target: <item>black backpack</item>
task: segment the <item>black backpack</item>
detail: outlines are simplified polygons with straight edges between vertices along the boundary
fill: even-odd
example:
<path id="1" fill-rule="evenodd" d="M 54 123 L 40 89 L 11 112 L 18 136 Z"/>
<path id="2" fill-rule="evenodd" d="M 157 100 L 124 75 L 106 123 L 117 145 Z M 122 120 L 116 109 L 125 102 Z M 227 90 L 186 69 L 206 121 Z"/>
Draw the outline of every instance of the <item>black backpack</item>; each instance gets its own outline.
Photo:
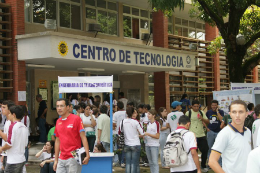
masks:
<path id="1" fill-rule="evenodd" d="M 244 125 L 245 127 L 249 128 L 252 133 L 252 127 L 254 120 L 253 114 L 256 112 L 251 112 L 253 113 L 249 114 L 245 120 Z"/>
<path id="2" fill-rule="evenodd" d="M 191 120 L 191 110 L 189 110 L 189 117 Z M 202 114 L 201 110 L 199 110 L 200 115 L 203 117 L 203 112 Z"/>
<path id="3" fill-rule="evenodd" d="M 122 120 L 120 133 L 118 139 L 118 144 L 119 148 L 123 148 L 125 144 L 125 140 L 123 128 L 123 121 L 125 120 Z"/>

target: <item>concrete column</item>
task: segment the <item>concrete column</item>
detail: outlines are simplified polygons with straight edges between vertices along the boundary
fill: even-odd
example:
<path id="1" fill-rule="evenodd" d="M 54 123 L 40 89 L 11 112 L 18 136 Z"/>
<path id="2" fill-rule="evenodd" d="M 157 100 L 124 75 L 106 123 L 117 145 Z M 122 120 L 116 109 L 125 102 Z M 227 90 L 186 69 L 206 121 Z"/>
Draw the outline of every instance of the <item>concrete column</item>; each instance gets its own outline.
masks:
<path id="1" fill-rule="evenodd" d="M 257 66 L 252 70 L 253 74 L 253 83 L 258 83 L 259 82 L 258 79 L 258 66 Z"/>

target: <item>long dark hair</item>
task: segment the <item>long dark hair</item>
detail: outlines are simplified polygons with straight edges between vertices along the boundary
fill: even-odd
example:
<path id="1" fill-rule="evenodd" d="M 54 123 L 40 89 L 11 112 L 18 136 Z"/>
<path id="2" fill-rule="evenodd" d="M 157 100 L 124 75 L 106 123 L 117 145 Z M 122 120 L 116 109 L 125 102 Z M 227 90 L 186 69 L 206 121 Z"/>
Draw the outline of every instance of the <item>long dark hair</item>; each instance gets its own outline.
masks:
<path id="1" fill-rule="evenodd" d="M 161 120 L 162 119 L 164 121 L 166 121 L 166 118 L 162 116 L 162 114 L 161 113 L 167 108 L 163 107 L 160 107 L 158 110 L 158 114 L 161 118 L 160 121 L 159 122 L 162 127 L 162 123 L 163 123 Z"/>
<path id="2" fill-rule="evenodd" d="M 52 148 L 51 151 L 51 157 L 52 159 L 55 153 L 55 142 L 51 140 L 46 142 L 49 142 Z"/>
<path id="3" fill-rule="evenodd" d="M 96 144 L 95 147 L 97 147 L 98 150 L 102 152 L 107 152 L 103 146 L 102 143 L 98 143 L 100 144 Z"/>

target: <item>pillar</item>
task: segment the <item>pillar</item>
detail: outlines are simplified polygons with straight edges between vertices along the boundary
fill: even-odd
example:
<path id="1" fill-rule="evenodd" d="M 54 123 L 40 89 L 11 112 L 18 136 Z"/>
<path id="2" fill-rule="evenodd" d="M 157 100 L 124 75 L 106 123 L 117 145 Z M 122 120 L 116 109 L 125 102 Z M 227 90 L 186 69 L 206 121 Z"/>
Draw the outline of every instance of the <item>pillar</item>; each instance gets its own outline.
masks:
<path id="1" fill-rule="evenodd" d="M 258 83 L 259 82 L 258 79 L 258 66 L 257 66 L 252 70 L 253 74 L 253 83 Z"/>
<path id="2" fill-rule="evenodd" d="M 24 8 L 24 0 L 4 0 L 7 4 L 11 5 L 12 28 L 12 56 L 13 84 L 13 90 L 8 97 L 9 99 L 14 101 L 16 105 L 17 104 L 22 105 L 20 104 L 24 104 L 27 102 L 18 102 L 18 91 L 26 91 L 26 69 L 25 62 L 23 61 L 18 61 L 17 41 L 15 40 L 15 36 L 18 35 L 25 34 L 25 29 Z"/>
<path id="3" fill-rule="evenodd" d="M 164 71 L 162 72 L 154 72 L 154 97 L 155 109 L 158 110 L 160 106 L 161 107 L 165 107 L 169 112 L 170 108 L 170 98 L 169 79 L 169 73 Z M 159 12 L 153 12 L 153 46 L 159 47 L 168 48 L 168 20 L 161 11 L 157 11 Z"/>

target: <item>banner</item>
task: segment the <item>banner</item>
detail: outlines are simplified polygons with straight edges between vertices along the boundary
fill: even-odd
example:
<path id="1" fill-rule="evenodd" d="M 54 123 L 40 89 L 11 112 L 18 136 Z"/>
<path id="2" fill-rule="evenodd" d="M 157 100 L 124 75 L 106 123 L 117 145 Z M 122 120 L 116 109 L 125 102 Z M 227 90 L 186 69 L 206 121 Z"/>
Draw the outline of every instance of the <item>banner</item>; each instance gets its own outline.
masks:
<path id="1" fill-rule="evenodd" d="M 108 92 L 112 92 L 113 88 L 113 76 L 85 76 L 83 77 L 58 77 L 59 94 L 60 93 L 95 93 Z"/>
<path id="2" fill-rule="evenodd" d="M 219 104 L 219 108 L 225 112 L 225 114 L 228 114 L 229 112 L 229 105 L 230 105 L 232 101 L 237 100 L 241 100 L 245 102 L 246 104 L 253 103 L 255 104 L 255 100 L 254 91 L 253 89 L 248 89 L 246 90 L 236 90 L 218 91 L 213 91 L 213 98 L 214 100 L 218 100 Z"/>
<path id="3" fill-rule="evenodd" d="M 235 90 L 248 89 L 254 89 L 254 93 L 256 94 L 260 94 L 260 83 L 231 83 L 231 90 Z"/>

